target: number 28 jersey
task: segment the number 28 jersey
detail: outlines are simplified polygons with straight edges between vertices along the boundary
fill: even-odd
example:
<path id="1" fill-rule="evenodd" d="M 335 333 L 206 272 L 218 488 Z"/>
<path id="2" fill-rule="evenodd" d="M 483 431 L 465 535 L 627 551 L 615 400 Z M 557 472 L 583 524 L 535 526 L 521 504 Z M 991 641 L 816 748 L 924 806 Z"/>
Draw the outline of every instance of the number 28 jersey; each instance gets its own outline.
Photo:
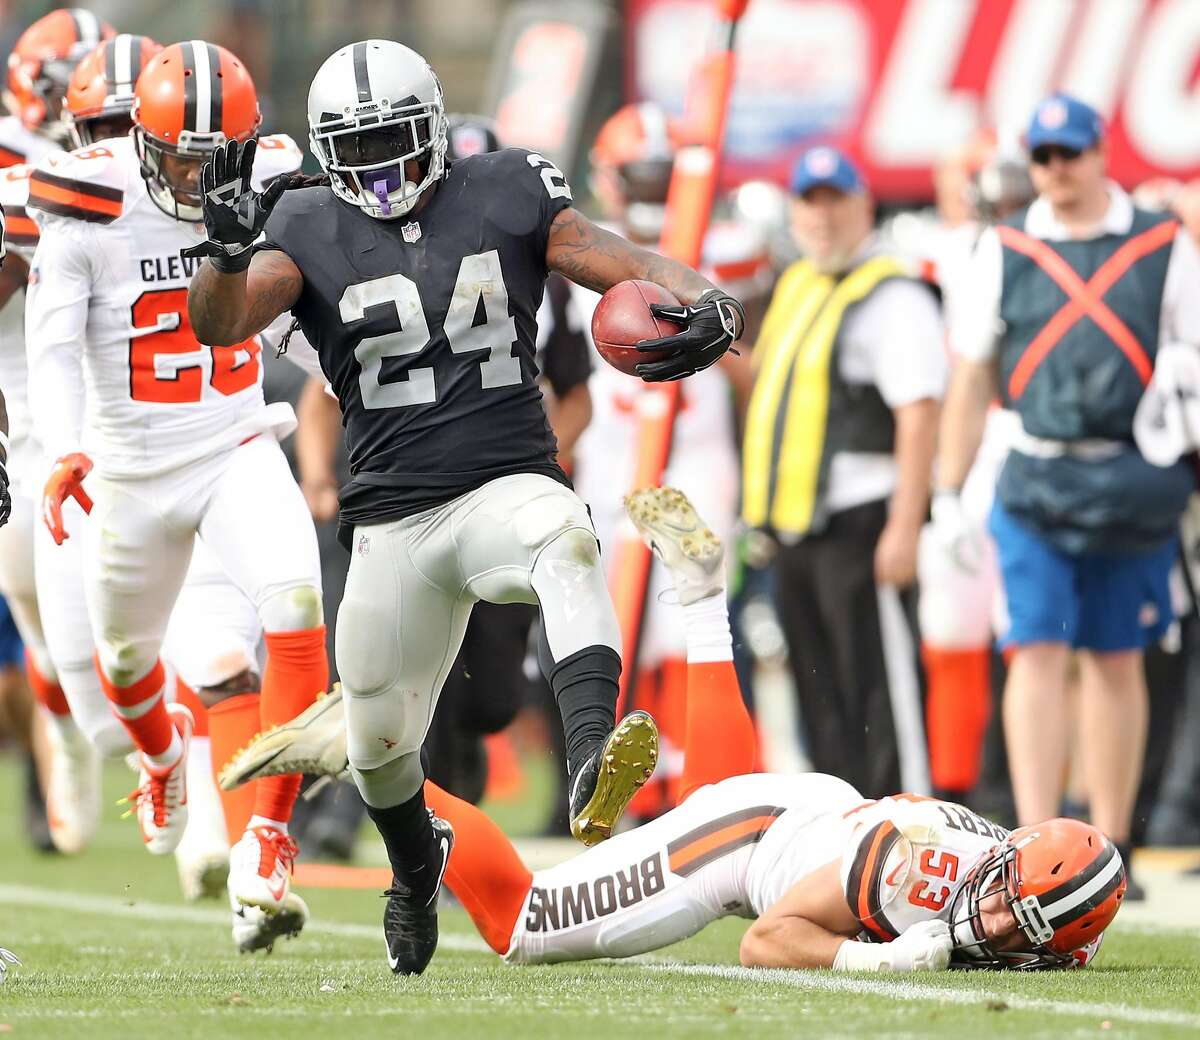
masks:
<path id="1" fill-rule="evenodd" d="M 565 483 L 536 380 L 536 318 L 548 272 L 545 258 L 550 224 L 572 199 L 562 174 L 540 156 L 514 148 L 453 161 L 423 208 L 416 214 L 382 221 L 337 198 L 326 185 L 285 191 L 268 221 L 259 249 L 282 250 L 303 273 L 303 291 L 292 310 L 341 404 L 352 478 L 341 494 L 341 517 L 348 524 L 393 520 L 441 504 L 498 477 L 520 472 L 541 472 Z"/>
<path id="2" fill-rule="evenodd" d="M 197 342 L 187 314 L 187 287 L 198 260 L 181 258 L 180 251 L 205 240 L 203 225 L 178 221 L 159 210 L 147 193 L 131 138 L 118 138 L 45 161 L 30 177 L 27 209 L 42 232 L 32 259 L 26 307 L 26 336 L 30 370 L 30 401 L 36 433 L 51 458 L 82 449 L 90 454 L 100 475 L 117 479 L 149 476 L 233 447 L 246 438 L 268 430 L 285 433 L 296 421 L 289 405 L 265 406 L 262 393 L 261 339 L 256 337 L 234 346 L 208 347 Z M 254 172 L 255 185 L 298 168 L 302 157 L 293 140 L 282 135 L 260 139 Z"/>

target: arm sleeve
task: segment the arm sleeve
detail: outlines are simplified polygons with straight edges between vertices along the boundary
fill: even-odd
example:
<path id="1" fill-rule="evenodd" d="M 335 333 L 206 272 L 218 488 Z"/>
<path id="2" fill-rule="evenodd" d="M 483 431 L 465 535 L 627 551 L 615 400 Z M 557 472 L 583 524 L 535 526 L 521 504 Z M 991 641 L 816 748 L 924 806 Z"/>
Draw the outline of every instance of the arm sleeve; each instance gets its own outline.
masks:
<path id="1" fill-rule="evenodd" d="M 1000 308 L 1003 274 L 1003 255 L 1000 240 L 994 229 L 988 229 L 981 236 L 961 278 L 955 282 L 955 290 L 950 297 L 950 309 L 948 317 L 950 346 L 953 353 L 972 361 L 989 361 L 995 356 L 997 341 L 1001 331 Z"/>
<path id="2" fill-rule="evenodd" d="M 556 396 L 561 397 L 577 386 L 587 382 L 592 370 L 588 343 L 568 284 L 559 276 L 552 274 L 546 285 L 546 302 L 549 313 L 545 341 L 541 346 L 542 371 Z"/>
<path id="3" fill-rule="evenodd" d="M 1200 348 L 1200 285 L 1200 249 L 1185 229 L 1180 228 L 1175 235 L 1165 281 L 1162 301 L 1159 340 L 1160 345 L 1170 343 L 1184 343 Z"/>
<path id="4" fill-rule="evenodd" d="M 89 247 L 90 228 L 83 224 L 66 228 L 56 222 L 44 227 L 33 260 L 25 306 L 25 330 L 29 369 L 29 401 L 36 435 L 52 460 L 81 449 L 85 394 L 82 364 L 94 274 Z"/>
<path id="5" fill-rule="evenodd" d="M 941 399 L 944 394 L 948 368 L 945 349 L 945 333 L 941 314 L 933 293 L 924 285 L 909 280 L 895 280 L 882 286 L 868 304 L 873 321 L 869 330 L 874 382 L 887 405 L 893 409 L 925 399 Z"/>

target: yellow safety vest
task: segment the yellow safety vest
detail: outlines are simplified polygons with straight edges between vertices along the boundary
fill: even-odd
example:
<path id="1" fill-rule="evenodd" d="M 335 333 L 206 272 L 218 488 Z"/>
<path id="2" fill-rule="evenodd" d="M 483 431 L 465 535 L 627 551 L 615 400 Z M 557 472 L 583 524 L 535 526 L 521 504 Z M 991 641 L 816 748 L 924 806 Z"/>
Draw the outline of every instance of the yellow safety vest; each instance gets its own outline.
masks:
<path id="1" fill-rule="evenodd" d="M 754 362 L 757 373 L 747 415 L 743 454 L 743 518 L 749 525 L 791 535 L 803 535 L 813 527 L 819 505 L 820 479 L 825 454 L 834 349 L 847 308 L 862 301 L 887 279 L 911 276 L 907 267 L 893 256 L 874 256 L 841 277 L 822 274 L 807 260 L 796 261 L 785 271 L 777 285 L 755 347 Z"/>

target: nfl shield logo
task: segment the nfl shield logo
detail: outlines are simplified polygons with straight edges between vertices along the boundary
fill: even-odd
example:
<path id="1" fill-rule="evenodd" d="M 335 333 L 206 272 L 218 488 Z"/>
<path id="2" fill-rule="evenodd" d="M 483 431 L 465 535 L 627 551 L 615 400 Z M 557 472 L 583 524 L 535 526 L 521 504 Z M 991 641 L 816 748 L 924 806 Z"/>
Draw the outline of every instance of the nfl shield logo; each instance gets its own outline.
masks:
<path id="1" fill-rule="evenodd" d="M 418 222 L 411 222 L 401 227 L 402 235 L 405 242 L 411 244 L 417 242 L 420 238 L 422 233 Z"/>

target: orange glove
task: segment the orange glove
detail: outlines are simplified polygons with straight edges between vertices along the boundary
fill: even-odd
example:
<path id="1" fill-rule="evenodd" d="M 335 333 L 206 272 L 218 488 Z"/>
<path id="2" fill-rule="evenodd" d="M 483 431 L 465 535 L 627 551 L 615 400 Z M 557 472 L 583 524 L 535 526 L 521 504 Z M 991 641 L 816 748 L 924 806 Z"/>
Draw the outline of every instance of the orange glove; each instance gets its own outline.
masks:
<path id="1" fill-rule="evenodd" d="M 63 523 L 62 508 L 67 498 L 74 498 L 86 513 L 90 513 L 94 503 L 82 486 L 82 480 L 92 471 L 93 463 L 84 453 L 71 453 L 58 459 L 44 489 L 42 503 L 43 519 L 57 545 L 61 545 L 68 537 Z"/>

